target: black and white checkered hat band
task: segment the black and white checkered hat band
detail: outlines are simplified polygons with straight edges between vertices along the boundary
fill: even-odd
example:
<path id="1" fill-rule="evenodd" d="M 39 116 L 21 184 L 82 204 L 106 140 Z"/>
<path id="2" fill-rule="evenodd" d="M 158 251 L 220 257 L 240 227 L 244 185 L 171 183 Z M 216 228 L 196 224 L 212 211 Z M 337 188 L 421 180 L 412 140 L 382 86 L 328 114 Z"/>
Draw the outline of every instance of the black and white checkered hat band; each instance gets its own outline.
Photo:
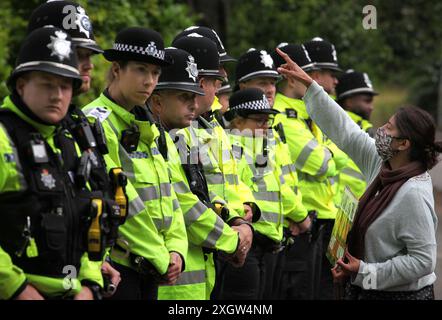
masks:
<path id="1" fill-rule="evenodd" d="M 150 46 L 146 47 L 118 43 L 114 43 L 113 48 L 114 50 L 126 52 L 130 52 L 145 55 L 154 57 L 163 60 L 165 59 L 165 51 L 163 50 L 158 50 L 156 47 L 152 48 Z"/>
<path id="2" fill-rule="evenodd" d="M 270 105 L 268 101 L 264 95 L 263 99 L 260 100 L 248 101 L 232 107 L 231 109 L 234 110 L 266 110 L 271 109 Z"/>

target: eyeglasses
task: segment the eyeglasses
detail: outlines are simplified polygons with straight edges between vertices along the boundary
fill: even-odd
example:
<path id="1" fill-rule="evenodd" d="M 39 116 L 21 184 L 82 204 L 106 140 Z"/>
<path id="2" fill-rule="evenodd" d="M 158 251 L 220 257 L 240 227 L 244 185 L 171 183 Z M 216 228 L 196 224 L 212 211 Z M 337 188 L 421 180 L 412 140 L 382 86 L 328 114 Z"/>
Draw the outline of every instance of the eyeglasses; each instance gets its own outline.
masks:
<path id="1" fill-rule="evenodd" d="M 245 118 L 255 121 L 256 123 L 259 127 L 263 127 L 266 123 L 270 128 L 272 126 L 274 121 L 274 117 L 256 117 L 248 116 Z"/>

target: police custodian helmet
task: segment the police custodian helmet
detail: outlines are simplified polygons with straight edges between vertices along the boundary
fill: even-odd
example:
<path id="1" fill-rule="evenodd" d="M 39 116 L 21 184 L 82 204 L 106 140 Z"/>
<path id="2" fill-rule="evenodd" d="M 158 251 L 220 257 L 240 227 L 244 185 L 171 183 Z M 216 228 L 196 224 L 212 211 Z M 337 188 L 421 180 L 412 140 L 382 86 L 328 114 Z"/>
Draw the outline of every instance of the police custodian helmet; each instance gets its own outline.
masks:
<path id="1" fill-rule="evenodd" d="M 335 48 L 333 44 L 319 37 L 316 37 L 311 40 L 304 43 L 304 46 L 306 49 L 312 62 L 317 69 L 323 69 L 336 71 L 341 72 L 343 70 L 339 67 L 338 62 L 337 54 Z"/>
<path id="2" fill-rule="evenodd" d="M 185 36 L 196 36 L 200 35 L 209 39 L 213 41 L 217 46 L 218 51 L 220 60 L 220 63 L 230 62 L 234 62 L 237 60 L 232 57 L 228 55 L 221 40 L 215 30 L 207 27 L 201 26 L 192 26 L 187 28 L 175 37 L 174 41 Z"/>
<path id="3" fill-rule="evenodd" d="M 336 89 L 337 100 L 341 100 L 346 98 L 357 94 L 361 94 L 378 95 L 378 93 L 373 90 L 372 82 L 371 81 L 366 73 L 359 72 L 349 69 L 338 78 L 338 83 Z"/>
<path id="4" fill-rule="evenodd" d="M 266 77 L 279 78 L 280 76 L 276 69 L 271 55 L 264 50 L 258 50 L 254 48 L 250 48 L 247 52 L 240 57 L 236 66 L 235 75 L 236 84 L 242 82 L 255 78 L 260 77 Z"/>
<path id="5" fill-rule="evenodd" d="M 42 4 L 33 11 L 30 17 L 28 25 L 28 33 L 29 33 L 38 28 L 49 25 L 59 28 L 70 35 L 74 44 L 78 47 L 89 49 L 96 53 L 102 53 L 103 51 L 96 42 L 94 37 L 92 24 L 85 10 L 77 3 L 69 1 L 51 1 Z"/>
<path id="6" fill-rule="evenodd" d="M 172 46 L 186 51 L 192 55 L 197 63 L 199 76 L 208 76 L 215 77 L 219 79 L 223 80 L 224 78 L 223 74 L 219 71 L 220 67 L 220 63 L 218 51 L 215 43 L 207 38 L 200 35 L 196 36 L 187 36 L 176 39 L 172 42 Z"/>
<path id="7" fill-rule="evenodd" d="M 314 64 L 311 59 L 304 45 L 294 44 L 283 42 L 276 47 L 285 53 L 297 64 L 306 72 L 311 71 L 315 69 Z M 280 67 L 283 64 L 285 64 L 285 60 L 274 50 L 271 54 L 276 68 Z"/>
<path id="8" fill-rule="evenodd" d="M 82 82 L 78 69 L 78 62 L 75 47 L 70 36 L 62 30 L 58 28 L 47 26 L 33 31 L 26 37 L 20 49 L 16 62 L 16 66 L 12 72 L 7 82 L 11 92 L 15 87 L 15 83 L 18 77 L 26 72 L 35 71 L 41 71 L 73 79 L 73 88 L 77 89 L 81 86 Z"/>
<path id="9" fill-rule="evenodd" d="M 173 59 L 174 63 L 170 66 L 163 68 L 156 87 L 155 86 L 155 91 L 170 89 L 192 92 L 200 95 L 204 95 L 204 92 L 199 85 L 198 80 L 198 70 L 194 57 L 184 50 L 172 47 L 170 47 L 165 49 L 167 55 L 168 55 Z"/>

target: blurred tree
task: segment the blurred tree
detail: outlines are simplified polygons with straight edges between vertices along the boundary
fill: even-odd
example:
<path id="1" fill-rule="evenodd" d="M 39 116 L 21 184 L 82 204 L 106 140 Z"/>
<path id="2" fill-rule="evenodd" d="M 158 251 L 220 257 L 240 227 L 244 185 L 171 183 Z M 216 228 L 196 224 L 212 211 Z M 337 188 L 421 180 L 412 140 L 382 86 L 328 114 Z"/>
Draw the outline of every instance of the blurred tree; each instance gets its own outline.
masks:
<path id="1" fill-rule="evenodd" d="M 367 5 L 367 1 L 338 1 L 332 2 L 325 0 L 287 0 L 283 1 L 261 0 L 238 1 L 224 0 L 231 7 L 228 13 L 227 48 L 237 57 L 251 47 L 271 49 L 281 42 L 301 43 L 314 37 L 319 36 L 334 43 L 337 49 L 339 62 L 344 69 L 351 68 L 369 73 L 376 84 L 392 83 L 396 86 L 402 86 L 411 92 L 409 101 L 423 107 L 435 115 L 437 100 L 437 88 L 442 57 L 442 29 L 440 25 L 440 16 L 442 16 L 442 2 L 421 0 L 395 0 L 385 1 L 377 0 L 369 2 L 377 9 L 377 29 L 364 29 L 362 23 L 364 17 L 363 8 Z"/>
<path id="2" fill-rule="evenodd" d="M 110 47 L 116 33 L 124 27 L 138 25 L 152 28 L 160 32 L 168 46 L 176 34 L 187 26 L 198 24 L 215 28 L 224 42 L 229 53 L 238 57 L 250 47 L 263 48 L 270 50 L 281 42 L 301 43 L 318 35 L 334 43 L 338 52 L 339 63 L 344 69 L 351 68 L 369 73 L 375 85 L 383 86 L 390 83 L 409 91 L 412 95 L 406 100 L 421 106 L 435 114 L 437 99 L 437 89 L 442 58 L 442 29 L 439 24 L 442 13 L 442 1 L 412 0 L 368 1 L 377 8 L 377 29 L 364 30 L 362 23 L 365 15 L 362 10 L 368 3 L 364 0 L 349 1 L 305 0 L 249 0 L 245 1 L 219 0 L 100 0 L 91 1 L 77 0 L 85 7 L 93 22 L 97 41 L 104 48 Z M 16 53 L 25 34 L 28 16 L 42 0 L 28 0 L 24 1 L 2 0 L 0 6 L 4 28 L 0 28 L 0 98 L 7 94 L 5 81 L 14 63 Z M 97 95 L 105 85 L 107 63 L 100 55 L 94 58 L 96 66 L 94 73 L 93 89 L 87 96 L 81 96 L 80 104 L 85 103 Z M 235 64 L 229 64 L 228 69 L 232 72 Z"/>
<path id="3" fill-rule="evenodd" d="M 92 21 L 97 42 L 104 48 L 111 47 L 116 33 L 123 28 L 131 26 L 142 26 L 156 30 L 162 34 L 166 45 L 169 45 L 176 34 L 188 26 L 193 25 L 198 15 L 191 13 L 187 5 L 171 0 L 114 0 L 110 1 L 102 0 L 89 1 L 83 0 L 77 0 L 86 10 Z M 17 1 L 9 0 L 1 0 L 0 9 L 3 24 L 10 27 L 0 29 L 0 80 L 0 97 L 5 97 L 8 93 L 5 83 L 14 63 L 21 42 L 26 35 L 27 19 L 35 8 L 44 1 L 38 0 Z M 93 58 L 95 66 L 93 73 L 92 90 L 88 93 L 79 97 L 76 104 L 83 105 L 91 101 L 102 91 L 106 84 L 106 75 L 109 64 L 102 56 L 98 55 Z"/>

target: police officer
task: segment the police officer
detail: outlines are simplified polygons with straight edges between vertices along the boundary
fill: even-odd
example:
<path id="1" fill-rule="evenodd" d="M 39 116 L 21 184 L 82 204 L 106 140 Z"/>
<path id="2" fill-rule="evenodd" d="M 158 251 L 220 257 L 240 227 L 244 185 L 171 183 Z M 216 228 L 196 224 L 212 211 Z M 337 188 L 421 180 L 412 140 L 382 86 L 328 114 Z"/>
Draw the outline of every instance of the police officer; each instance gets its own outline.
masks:
<path id="1" fill-rule="evenodd" d="M 221 106 L 216 95 L 223 81 L 227 81 L 227 73 L 224 67 L 226 63 L 237 61 L 227 53 L 220 39 L 215 30 L 205 27 L 200 27 L 194 26 L 188 28 L 184 31 L 175 37 L 173 45 L 183 37 L 205 38 L 211 40 L 216 46 L 219 58 L 219 63 L 216 63 L 216 59 L 214 54 L 206 56 L 197 54 L 193 50 L 198 48 L 193 45 L 188 40 L 184 40 L 184 49 L 194 54 L 195 57 L 200 60 L 199 64 L 210 64 L 213 68 L 216 64 L 219 71 L 218 77 L 215 77 L 215 84 L 216 92 L 212 99 L 212 93 L 205 92 L 207 96 L 206 103 L 212 100 L 210 108 L 207 108 L 203 113 L 199 114 L 201 117 L 200 122 L 204 122 L 212 128 L 211 132 L 213 144 L 216 144 L 215 149 L 222 153 L 223 159 L 216 155 L 218 162 L 221 162 L 220 168 L 227 177 L 235 177 L 234 157 L 231 153 L 231 147 L 227 136 L 223 129 L 224 125 L 220 112 Z M 253 210 L 247 203 L 253 203 L 254 199 L 246 186 L 240 181 L 236 183 L 237 179 L 234 179 L 233 186 L 225 185 L 225 192 L 230 193 L 223 196 L 232 204 L 235 203 L 240 204 L 237 200 L 238 195 L 234 195 L 237 191 L 235 185 L 240 184 L 237 186 L 241 189 L 239 201 L 243 203 L 244 209 L 250 218 Z M 234 209 L 242 212 L 240 206 Z M 214 186 L 209 182 L 210 189 Z M 208 74 L 204 69 L 203 73 Z"/>
<path id="2" fill-rule="evenodd" d="M 339 77 L 339 81 L 336 87 L 337 101 L 358 126 L 365 131 L 373 138 L 375 130 L 370 122 L 370 116 L 373 109 L 373 102 L 374 96 L 379 94 L 373 90 L 372 83 L 367 74 L 349 69 Z M 350 159 L 346 166 L 341 171 L 339 177 L 339 193 L 342 194 L 347 185 L 358 199 L 363 194 L 366 188 L 365 178 L 354 162 Z"/>
<path id="3" fill-rule="evenodd" d="M 273 106 L 275 98 L 276 84 L 280 77 L 275 68 L 272 57 L 264 50 L 258 50 L 251 48 L 239 58 L 236 68 L 236 77 L 237 87 L 241 90 L 248 88 L 259 88 L 265 93 L 270 105 Z M 282 177 L 294 193 L 294 197 L 290 198 L 295 206 L 299 206 L 300 210 L 304 213 L 303 219 L 296 220 L 301 228 L 300 232 L 305 233 L 310 226 L 310 220 L 305 209 L 302 204 L 302 197 L 298 187 L 298 179 L 295 167 L 290 156 L 290 151 L 287 144 L 283 125 L 278 123 L 278 126 L 270 127 L 268 136 L 269 148 L 275 148 L 274 152 L 276 156 L 277 165 L 281 167 Z M 285 251 L 284 249 L 276 260 L 274 270 L 272 273 L 274 287 L 270 290 L 266 290 L 268 293 L 267 297 L 278 298 L 279 285 L 281 284 L 280 277 L 283 267 L 283 260 L 281 257 Z M 290 240 L 291 234 L 288 230 L 288 224 L 284 220 L 285 226 L 284 247 Z"/>
<path id="4" fill-rule="evenodd" d="M 373 104 L 374 96 L 378 95 L 378 93 L 374 91 L 372 83 L 367 73 L 364 73 L 349 69 L 339 77 L 339 81 L 336 87 L 337 100 L 340 105 L 346 110 L 349 115 L 362 129 L 370 134 L 370 136 L 374 136 L 374 131 L 372 123 L 370 121 L 371 114 L 374 108 Z"/>
<path id="5" fill-rule="evenodd" d="M 186 268 L 177 283 L 173 286 L 161 286 L 159 292 L 159 298 L 172 299 L 205 299 L 210 297 L 210 292 L 206 292 L 205 279 L 214 273 L 213 266 L 207 265 L 207 271 L 204 259 L 204 252 L 210 250 L 218 250 L 223 252 L 238 265 L 242 265 L 251 243 L 247 241 L 247 233 L 251 233 L 248 226 L 240 225 L 241 220 L 246 225 L 244 220 L 237 218 L 228 222 L 237 225 L 232 227 L 222 220 L 226 209 L 224 200 L 220 198 L 211 199 L 203 171 L 198 163 L 192 163 L 190 159 L 190 151 L 184 141 L 178 141 L 181 137 L 176 134 L 177 129 L 188 128 L 195 115 L 195 95 L 203 95 L 204 91 L 197 85 L 198 69 L 193 56 L 183 50 L 175 48 L 166 48 L 166 53 L 173 58 L 174 64 L 163 69 L 157 86 L 149 101 L 152 112 L 170 134 L 171 133 L 179 147 L 179 154 L 169 135 L 166 134 L 169 156 L 168 163 L 171 170 L 171 177 L 183 212 L 189 239 L 189 249 Z M 196 277 L 197 273 L 202 277 Z"/>
<path id="6" fill-rule="evenodd" d="M 251 48 L 239 58 L 236 68 L 236 86 L 241 90 L 248 88 L 258 88 L 264 92 L 272 108 L 275 100 L 276 86 L 276 81 L 280 79 L 273 62 L 271 55 L 264 50 L 258 50 Z M 277 148 L 276 157 L 277 162 L 282 167 L 283 177 L 286 182 L 296 194 L 295 202 L 301 203 L 301 195 L 298 191 L 298 179 L 295 166 L 290 156 L 290 151 L 288 147 L 285 133 L 283 125 L 269 127 L 269 136 L 270 146 Z M 300 227 L 304 233 L 309 227 L 310 220 L 308 217 Z"/>
<path id="7" fill-rule="evenodd" d="M 109 72 L 109 84 L 101 95 L 83 109 L 88 116 L 102 123 L 109 146 L 109 154 L 106 159 L 108 164 L 117 163 L 121 165 L 128 176 L 132 188 L 127 189 L 129 200 L 130 216 L 125 225 L 120 228 L 121 239 L 111 252 L 111 260 L 124 279 L 115 293 L 114 299 L 156 299 L 159 281 L 169 284 L 174 284 L 183 270 L 187 251 L 187 237 L 181 209 L 176 200 L 176 195 L 169 178 L 167 164 L 157 142 L 158 130 L 142 108 L 156 86 L 162 66 L 170 65 L 171 61 L 165 53 L 161 35 L 153 30 L 137 27 L 130 27 L 122 30 L 118 33 L 112 48 L 105 50 L 104 57 L 113 63 Z"/>
<path id="8" fill-rule="evenodd" d="M 296 203 L 290 200 L 296 197 L 288 184 L 284 181 L 282 169 L 276 158 L 276 147 L 269 147 L 269 137 L 267 133 L 274 115 L 279 112 L 270 107 L 268 100 L 262 91 L 256 88 L 249 88 L 235 92 L 229 100 L 230 108 L 225 117 L 230 121 L 230 136 L 238 163 L 239 172 L 245 183 L 253 192 L 261 212 L 261 218 L 253 223 L 255 231 L 252 248 L 243 267 L 235 269 L 227 265 L 221 281 L 220 299 L 271 299 L 274 283 L 274 271 L 277 255 L 282 237 L 282 227 L 285 219 L 291 227 L 295 228 L 295 222 L 304 220 L 307 213 L 303 208 L 301 203 Z"/>
<path id="9" fill-rule="evenodd" d="M 90 89 L 91 83 L 91 73 L 94 66 L 91 60 L 92 56 L 103 52 L 100 46 L 96 43 L 93 31 L 93 26 L 85 9 L 75 2 L 67 1 L 51 1 L 42 4 L 33 11 L 29 19 L 28 26 L 28 33 L 37 28 L 47 25 L 52 25 L 63 30 L 71 36 L 72 40 L 75 45 L 78 58 L 78 68 L 83 81 L 82 85 L 79 89 L 79 93 L 85 93 Z"/>
<path id="10" fill-rule="evenodd" d="M 103 51 L 100 46 L 96 43 L 93 31 L 93 26 L 86 11 L 78 4 L 73 1 L 52 1 L 44 3 L 37 7 L 32 13 L 29 19 L 28 26 L 28 34 L 36 29 L 47 25 L 51 25 L 61 29 L 72 37 L 72 41 L 75 45 L 78 61 L 78 70 L 82 79 L 82 84 L 76 93 L 80 94 L 88 92 L 91 86 L 92 72 L 94 66 L 91 59 L 93 55 L 101 54 Z M 110 281 L 109 285 L 113 286 L 117 286 L 121 279 L 119 272 L 112 267 L 109 263 L 105 261 L 102 266 L 102 272 L 106 275 L 105 279 Z M 107 296 L 113 292 L 106 292 Z M 77 109 L 76 112 L 82 112 Z"/>
<path id="11" fill-rule="evenodd" d="M 194 58 L 198 68 L 198 76 L 199 82 L 204 91 L 205 96 L 196 96 L 197 109 L 195 111 L 196 117 L 190 127 L 178 131 L 182 136 L 189 150 L 196 150 L 195 156 L 199 157 L 207 183 L 209 193 L 214 197 L 222 199 L 228 203 L 229 214 L 226 221 L 228 222 L 236 217 L 243 217 L 250 222 L 254 213 L 258 214 L 254 205 L 255 201 L 249 188 L 240 181 L 237 171 L 237 167 L 228 138 L 222 127 L 209 114 L 217 89 L 216 81 L 223 79 L 223 74 L 220 70 L 219 55 L 215 43 L 205 37 L 195 36 L 190 36 L 177 39 L 173 42 L 174 46 L 190 53 Z M 211 292 L 215 282 L 215 273 L 210 276 L 210 288 L 206 291 Z M 210 255 L 207 263 L 214 263 Z M 250 243 L 251 232 L 247 237 Z M 208 270 L 214 270 L 209 265 Z"/>
<path id="12" fill-rule="evenodd" d="M 181 38 L 186 36 L 197 37 L 201 36 L 209 39 L 216 44 L 219 56 L 220 65 L 220 69 L 221 75 L 225 78 L 227 78 L 227 73 L 225 69 L 225 64 L 231 62 L 236 62 L 235 58 L 228 54 L 220 38 L 215 30 L 208 27 L 200 26 L 192 26 L 187 28 L 176 36 L 174 40 L 175 41 Z"/>
<path id="13" fill-rule="evenodd" d="M 233 90 L 230 84 L 226 79 L 222 84 L 217 93 L 217 96 L 219 101 L 222 106 L 221 110 L 221 114 L 224 114 L 228 109 L 228 101 L 233 91 Z"/>
<path id="14" fill-rule="evenodd" d="M 105 247 L 110 243 L 124 212 L 112 198 L 111 183 L 107 174 L 102 156 L 105 152 L 98 127 L 91 127 L 85 118 L 78 115 L 74 119 L 68 111 L 73 92 L 81 86 L 82 82 L 71 37 L 59 28 L 45 27 L 31 32 L 24 41 L 18 55 L 17 64 L 7 82 L 12 94 L 5 98 L 0 114 L 0 141 L 2 156 L 0 160 L 0 206 L 3 219 L 0 225 L 0 258 L 2 266 L 0 273 L 0 298 L 5 299 L 26 299 L 63 298 L 86 299 L 99 298 L 99 286 L 103 285 L 99 264 L 90 261 L 102 261 Z"/>
<path id="15" fill-rule="evenodd" d="M 330 174 L 327 178 L 331 188 L 324 189 L 324 193 L 328 199 L 321 204 L 314 200 L 315 205 L 320 205 L 316 208 L 318 215 L 318 225 L 321 226 L 322 230 L 317 241 L 317 251 L 318 255 L 316 259 L 317 263 L 317 274 L 319 278 L 315 283 L 315 298 L 320 299 L 333 299 L 333 282 L 330 272 L 331 265 L 325 255 L 331 235 L 338 206 L 340 205 L 339 182 L 339 173 L 345 166 L 349 160 L 348 156 L 343 152 L 329 139 L 323 135 L 320 139 L 325 147 L 329 149 L 329 154 L 333 159 L 336 171 L 334 176 Z M 326 92 L 334 98 L 337 81 L 337 74 L 342 71 L 339 66 L 336 50 L 333 44 L 319 37 L 316 37 L 311 40 L 303 43 L 314 66 L 314 68 L 307 73 L 313 78 L 323 87 Z M 312 198 L 318 196 L 312 192 L 315 186 L 312 186 L 312 190 L 307 189 L 307 193 L 311 193 Z M 321 183 L 315 177 L 313 184 Z M 314 130 L 321 131 L 316 126 Z M 322 181 L 323 185 L 327 184 Z M 330 194 L 332 198 L 328 198 Z"/>

